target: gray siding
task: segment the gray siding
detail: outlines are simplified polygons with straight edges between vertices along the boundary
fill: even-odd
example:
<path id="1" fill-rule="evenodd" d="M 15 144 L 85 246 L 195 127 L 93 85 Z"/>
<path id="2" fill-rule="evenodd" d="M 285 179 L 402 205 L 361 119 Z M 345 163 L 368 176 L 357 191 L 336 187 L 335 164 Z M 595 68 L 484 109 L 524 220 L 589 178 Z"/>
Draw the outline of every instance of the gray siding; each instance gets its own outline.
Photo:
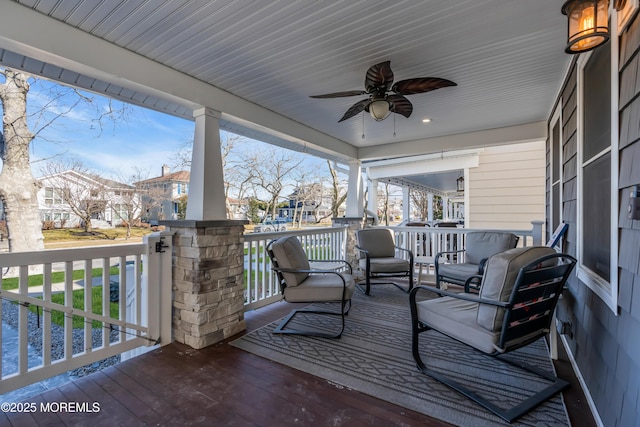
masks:
<path id="1" fill-rule="evenodd" d="M 630 187 L 640 183 L 640 18 L 636 20 L 621 39 L 620 56 L 620 153 L 619 186 L 620 195 L 619 220 L 619 315 L 617 316 L 586 286 L 573 277 L 558 309 L 558 318 L 572 322 L 572 336 L 566 336 L 572 354 L 585 381 L 603 424 L 607 427 L 624 427 L 640 425 L 640 222 L 627 219 L 626 209 Z M 577 71 L 574 62 L 561 93 L 563 112 L 563 181 L 562 204 L 563 220 L 569 224 L 565 251 L 576 255 L 577 229 L 577 136 L 576 83 Z"/>

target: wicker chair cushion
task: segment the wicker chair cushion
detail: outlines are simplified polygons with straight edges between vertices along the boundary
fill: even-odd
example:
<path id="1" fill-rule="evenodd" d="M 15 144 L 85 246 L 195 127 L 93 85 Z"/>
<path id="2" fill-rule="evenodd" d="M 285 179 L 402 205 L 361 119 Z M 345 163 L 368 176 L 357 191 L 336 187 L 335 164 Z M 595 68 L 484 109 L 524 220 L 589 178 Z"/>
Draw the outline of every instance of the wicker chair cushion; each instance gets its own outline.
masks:
<path id="1" fill-rule="evenodd" d="M 299 240 L 294 236 L 279 237 L 279 239 L 272 243 L 271 248 L 276 259 L 279 267 L 285 269 L 309 270 L 311 266 Z M 293 287 L 297 286 L 309 276 L 309 273 L 290 273 L 282 272 L 287 287 Z"/>
<path id="2" fill-rule="evenodd" d="M 337 274 L 331 273 L 325 274 L 311 274 L 297 286 L 284 288 L 284 299 L 288 302 L 316 302 L 341 301 L 343 294 L 343 282 Z M 352 276 L 348 274 L 341 273 L 345 280 L 346 288 L 344 300 L 347 301 L 352 297 L 355 287 L 355 282 Z"/>
<path id="3" fill-rule="evenodd" d="M 511 233 L 501 232 L 471 232 L 467 234 L 465 244 L 465 262 L 473 264 L 479 264 L 481 260 L 508 249 L 515 248 L 517 241 L 517 236 Z"/>
<path id="4" fill-rule="evenodd" d="M 479 296 L 483 298 L 505 302 L 509 301 L 510 296 L 518 274 L 521 268 L 538 258 L 555 253 L 554 249 L 542 246 L 531 246 L 533 247 L 511 249 L 495 255 L 489 258 L 485 267 L 485 271 L 480 289 Z M 497 307 L 483 304 L 478 308 L 477 315 L 477 321 L 480 326 L 491 332 L 499 332 L 502 326 L 502 321 L 504 317 L 504 309 Z"/>
<path id="5" fill-rule="evenodd" d="M 395 257 L 395 243 L 392 229 L 371 228 L 369 229 L 363 229 L 356 232 L 358 246 L 368 251 L 370 258 Z"/>

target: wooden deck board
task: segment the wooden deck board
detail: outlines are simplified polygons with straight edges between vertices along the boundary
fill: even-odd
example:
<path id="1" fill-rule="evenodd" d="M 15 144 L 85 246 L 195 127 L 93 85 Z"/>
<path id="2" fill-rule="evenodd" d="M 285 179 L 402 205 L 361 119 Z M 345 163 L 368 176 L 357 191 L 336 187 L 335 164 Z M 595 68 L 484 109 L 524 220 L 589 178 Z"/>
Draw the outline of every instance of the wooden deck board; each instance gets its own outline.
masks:
<path id="1" fill-rule="evenodd" d="M 441 427 L 449 424 L 356 391 L 337 386 L 325 380 L 237 349 L 224 342 L 199 351 L 180 344 L 172 344 L 49 391 L 28 400 L 34 402 L 100 402 L 100 413 L 64 413 L 0 414 L 0 426 L 88 426 L 93 427 L 119 425 L 133 426 L 212 425 L 237 426 L 364 426 L 414 426 Z M 595 426 L 579 385 L 574 385 L 564 394 L 572 424 L 588 427 Z M 247 330 L 253 330 L 281 317 L 292 308 L 291 304 L 277 303 L 269 310 L 263 309 L 246 314 Z M 564 377 L 570 374 L 570 363 L 561 360 L 558 372 Z"/>

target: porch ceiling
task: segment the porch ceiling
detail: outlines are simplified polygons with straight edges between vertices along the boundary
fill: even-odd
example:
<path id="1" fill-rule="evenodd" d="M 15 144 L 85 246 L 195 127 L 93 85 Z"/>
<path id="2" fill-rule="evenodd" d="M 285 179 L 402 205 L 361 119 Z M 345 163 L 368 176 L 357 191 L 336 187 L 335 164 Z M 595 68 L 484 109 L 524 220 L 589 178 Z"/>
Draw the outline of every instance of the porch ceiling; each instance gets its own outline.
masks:
<path id="1" fill-rule="evenodd" d="M 381 0 L 341 1 L 231 1 L 185 0 L 148 1 L 140 0 L 97 2 L 90 0 L 1 0 L 6 21 L 0 27 L 0 62 L 10 66 L 23 55 L 47 66 L 38 72 L 59 81 L 66 71 L 78 74 L 76 82 L 157 109 L 186 117 L 199 104 L 222 110 L 227 128 L 252 136 L 268 136 L 281 145 L 296 146 L 334 158 L 358 157 L 367 160 L 421 154 L 544 138 L 546 121 L 571 57 L 563 52 L 567 24 L 558 0 L 411 0 L 395 2 Z M 359 116 L 338 124 L 339 119 L 349 106 L 363 98 L 309 99 L 309 95 L 363 88 L 364 74 L 369 66 L 390 59 L 396 80 L 424 76 L 442 77 L 457 82 L 457 86 L 409 96 L 415 110 L 409 119 L 395 114 L 395 136 L 393 116 L 379 123 L 367 117 Z M 121 59 L 132 53 L 145 58 L 147 82 L 134 76 Z M 162 73 L 151 68 L 160 64 L 189 80 L 176 80 L 175 86 L 159 87 Z M 216 90 L 205 105 L 202 99 L 188 98 L 187 84 L 196 93 L 202 83 Z M 38 24 L 38 30 L 31 28 L 32 35 L 22 34 L 14 19 L 26 20 L 20 25 Z M 121 67 L 107 66 L 97 68 L 101 61 L 121 62 Z M 77 46 L 59 46 L 67 36 Z M 19 7 L 6 7 L 16 3 L 46 16 Z M 54 21 L 66 23 L 62 32 Z M 428 125 L 421 122 L 426 116 L 433 120 Z"/>

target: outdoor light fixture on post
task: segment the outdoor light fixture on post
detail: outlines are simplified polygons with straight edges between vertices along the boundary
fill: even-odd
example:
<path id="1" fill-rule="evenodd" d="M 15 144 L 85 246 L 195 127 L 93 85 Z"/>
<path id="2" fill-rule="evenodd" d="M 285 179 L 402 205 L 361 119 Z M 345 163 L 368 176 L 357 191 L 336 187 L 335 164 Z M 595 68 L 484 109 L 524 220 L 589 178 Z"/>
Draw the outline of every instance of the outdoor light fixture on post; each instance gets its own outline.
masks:
<path id="1" fill-rule="evenodd" d="M 562 13 L 568 17 L 568 39 L 565 52 L 573 54 L 589 51 L 607 42 L 610 38 L 608 12 L 609 0 L 567 0 L 561 8 Z M 614 0 L 614 6 L 616 10 L 621 10 L 625 7 L 626 0 Z"/>

